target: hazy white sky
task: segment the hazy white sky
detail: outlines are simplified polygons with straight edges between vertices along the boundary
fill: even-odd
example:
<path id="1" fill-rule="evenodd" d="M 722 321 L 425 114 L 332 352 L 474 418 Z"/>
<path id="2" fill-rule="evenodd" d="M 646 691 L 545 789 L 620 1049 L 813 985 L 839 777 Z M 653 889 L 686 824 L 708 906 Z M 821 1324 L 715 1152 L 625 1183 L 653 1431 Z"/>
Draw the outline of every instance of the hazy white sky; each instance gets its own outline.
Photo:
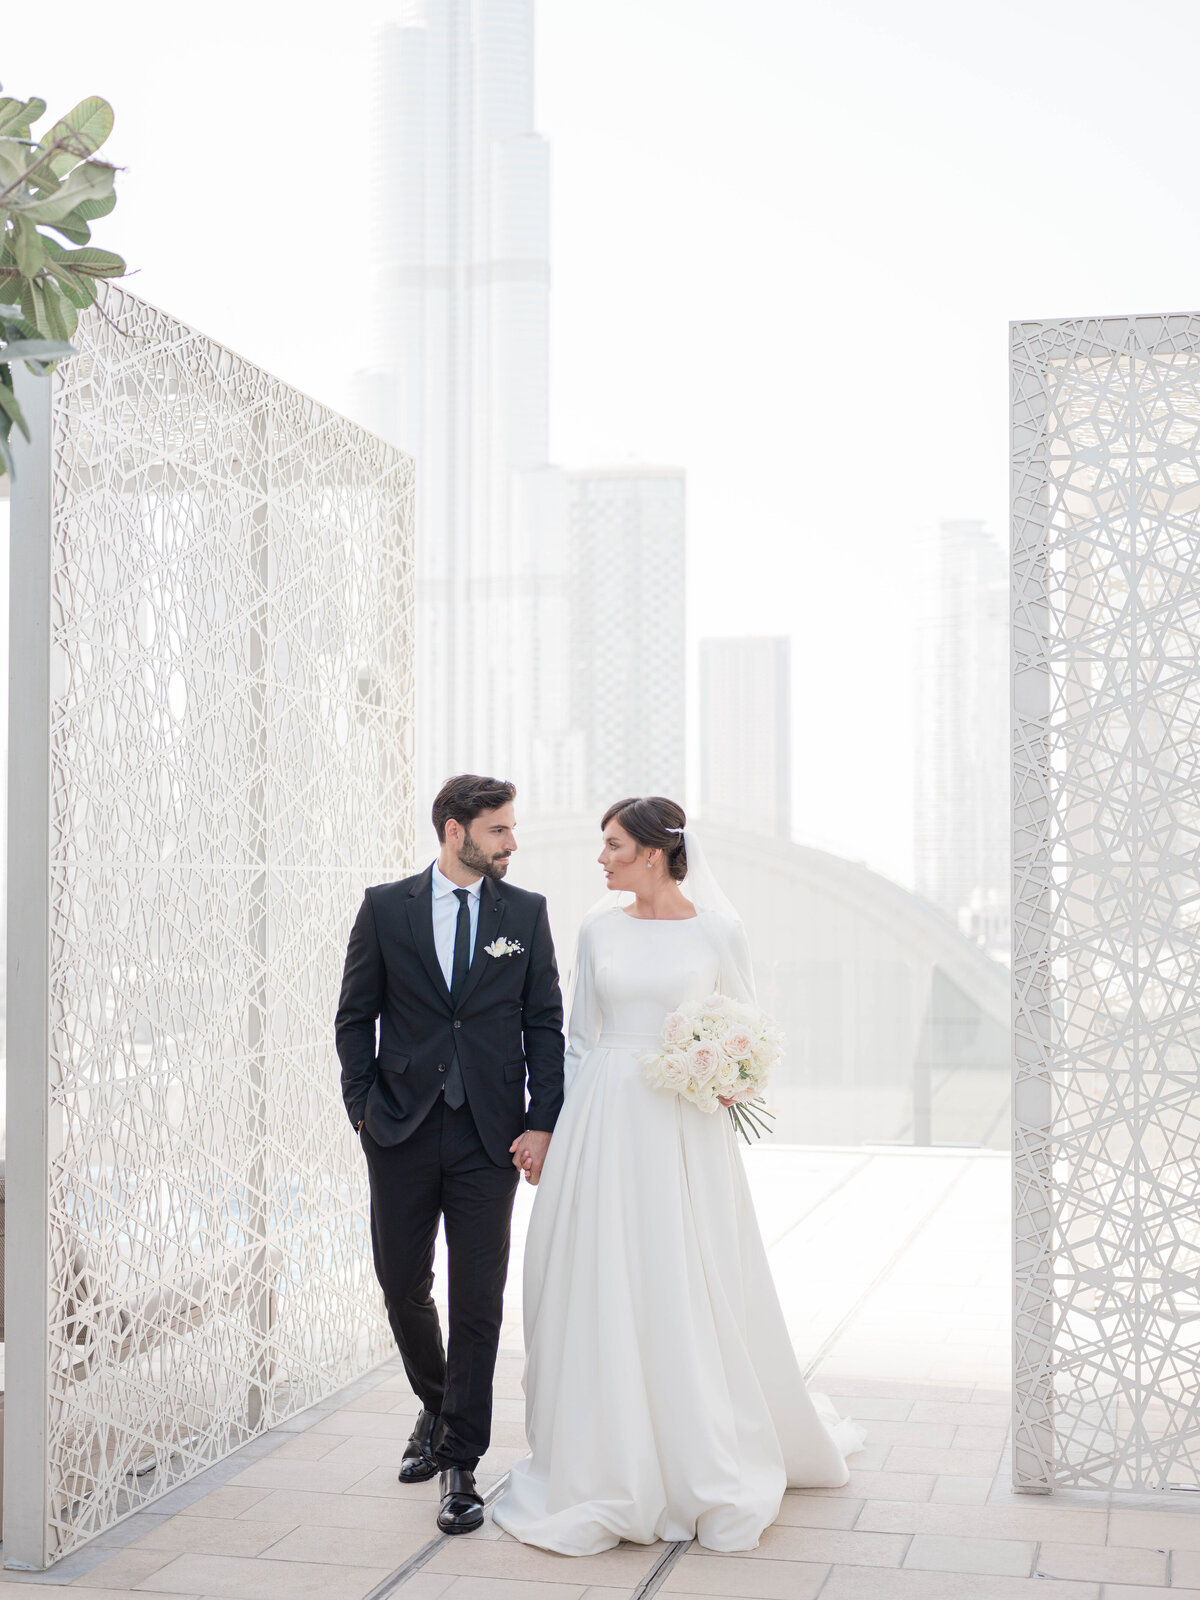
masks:
<path id="1" fill-rule="evenodd" d="M 553 143 L 553 452 L 566 466 L 638 458 L 688 469 L 693 632 L 789 631 L 795 643 L 797 832 L 907 880 L 910 863 L 912 541 L 942 518 L 980 516 L 1002 533 L 1006 511 L 1006 322 L 1024 316 L 1195 309 L 1200 300 L 1199 101 L 1200 9 L 1188 0 L 905 0 L 540 0 L 538 125 Z M 347 404 L 352 371 L 369 361 L 371 31 L 388 0 L 166 6 L 159 0 L 58 0 L 52 30 L 26 6 L 5 14 L 5 91 L 42 94 L 58 112 L 88 92 L 107 95 L 118 113 L 110 154 L 126 166 L 118 209 L 96 236 L 141 269 L 131 287 L 336 405 Z"/>

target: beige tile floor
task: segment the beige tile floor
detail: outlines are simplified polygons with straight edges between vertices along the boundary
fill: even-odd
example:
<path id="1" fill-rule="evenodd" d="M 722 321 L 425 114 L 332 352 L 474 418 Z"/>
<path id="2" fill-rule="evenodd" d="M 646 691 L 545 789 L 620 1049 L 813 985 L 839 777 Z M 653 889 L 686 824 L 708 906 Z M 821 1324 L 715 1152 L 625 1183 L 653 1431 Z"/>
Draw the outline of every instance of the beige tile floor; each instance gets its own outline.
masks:
<path id="1" fill-rule="evenodd" d="M 993 1154 L 761 1149 L 748 1153 L 748 1166 L 790 1326 L 814 1385 L 865 1422 L 870 1437 L 844 1490 L 790 1493 L 756 1551 L 738 1555 L 624 1545 L 594 1558 L 564 1558 L 518 1545 L 488 1522 L 477 1534 L 442 1542 L 395 1593 L 403 1600 L 632 1600 L 638 1596 L 811 1600 L 1200 1600 L 1200 1508 L 1173 1500 L 1014 1496 L 1007 1488 L 1008 1163 Z M 43 1599 L 112 1600 L 117 1594 L 199 1600 L 362 1600 L 432 1539 L 436 1485 L 401 1489 L 394 1470 L 417 1406 L 394 1362 L 264 1438 L 40 1576 L 3 1572 L 0 1582 L 36 1584 Z M 518 1262 L 530 1195 L 522 1194 L 497 1388 L 495 1438 L 479 1479 L 492 1485 L 523 1450 Z"/>

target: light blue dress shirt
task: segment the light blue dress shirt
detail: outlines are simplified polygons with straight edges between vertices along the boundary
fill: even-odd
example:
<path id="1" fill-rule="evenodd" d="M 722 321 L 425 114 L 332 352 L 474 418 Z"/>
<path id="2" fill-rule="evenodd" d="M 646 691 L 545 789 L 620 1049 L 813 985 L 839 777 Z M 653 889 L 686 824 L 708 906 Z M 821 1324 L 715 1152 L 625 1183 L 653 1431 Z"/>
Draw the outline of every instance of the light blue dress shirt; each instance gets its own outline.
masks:
<path id="1" fill-rule="evenodd" d="M 459 904 L 454 891 L 459 887 L 446 877 L 435 862 L 432 871 L 432 917 L 435 948 L 448 990 L 452 985 L 454 949 Z M 482 877 L 468 888 L 468 906 L 470 914 L 470 959 L 473 960 L 479 913 Z"/>

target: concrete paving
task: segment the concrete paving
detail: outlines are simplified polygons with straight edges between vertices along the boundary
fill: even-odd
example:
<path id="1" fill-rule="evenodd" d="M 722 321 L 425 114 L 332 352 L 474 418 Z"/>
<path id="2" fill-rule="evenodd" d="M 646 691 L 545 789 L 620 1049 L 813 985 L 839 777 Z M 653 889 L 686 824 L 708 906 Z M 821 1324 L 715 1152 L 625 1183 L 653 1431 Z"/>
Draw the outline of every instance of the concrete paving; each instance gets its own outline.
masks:
<path id="1" fill-rule="evenodd" d="M 789 1324 L 811 1382 L 866 1425 L 869 1439 L 842 1491 L 789 1491 L 778 1520 L 753 1553 L 722 1556 L 693 1547 L 623 1545 L 594 1558 L 566 1558 L 522 1546 L 488 1523 L 475 1535 L 436 1541 L 436 1485 L 399 1486 L 395 1471 L 417 1404 L 394 1362 L 248 1447 L 43 1574 L 0 1573 L 0 1583 L 36 1585 L 41 1595 L 106 1600 L 121 1594 L 211 1600 L 453 1600 L 715 1600 L 1035 1600 L 1200 1600 L 1200 1514 L 1188 1503 L 1103 1496 L 1014 1496 L 1008 1488 L 1009 1165 L 1005 1156 L 986 1152 L 762 1147 L 747 1152 L 747 1165 Z M 531 1192 L 521 1194 L 509 1298 L 498 1376 L 494 1443 L 478 1474 L 484 1487 L 495 1485 L 524 1449 L 521 1390 L 520 1257 Z"/>

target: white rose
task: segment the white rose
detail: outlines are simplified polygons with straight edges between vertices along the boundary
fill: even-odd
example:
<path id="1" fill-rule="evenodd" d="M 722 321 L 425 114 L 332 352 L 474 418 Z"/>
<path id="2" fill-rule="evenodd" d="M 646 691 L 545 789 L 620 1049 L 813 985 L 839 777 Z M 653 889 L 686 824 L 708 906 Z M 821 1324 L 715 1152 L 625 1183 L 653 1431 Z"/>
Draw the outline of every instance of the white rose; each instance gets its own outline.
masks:
<path id="1" fill-rule="evenodd" d="M 678 1045 L 691 1038 L 693 1030 L 693 1026 L 690 1020 L 680 1012 L 676 1011 L 668 1014 L 663 1024 L 662 1033 L 663 1042 L 668 1045 Z"/>
<path id="2" fill-rule="evenodd" d="M 716 1081 L 723 1093 L 728 1096 L 730 1092 L 740 1081 L 740 1068 L 738 1062 L 726 1056 L 721 1062 L 716 1075 Z"/>
<path id="3" fill-rule="evenodd" d="M 721 1109 L 716 1085 L 710 1084 L 697 1090 L 691 1098 L 699 1110 L 707 1114 L 711 1114 Z"/>
<path id="4" fill-rule="evenodd" d="M 645 1079 L 651 1086 L 658 1087 L 662 1085 L 662 1078 L 663 1066 L 665 1058 L 657 1054 L 648 1053 L 637 1056 L 638 1061 Z"/>
<path id="5" fill-rule="evenodd" d="M 689 1063 L 685 1055 L 673 1054 L 662 1058 L 661 1081 L 663 1087 L 678 1092 L 685 1088 L 691 1075 Z"/>
<path id="6" fill-rule="evenodd" d="M 686 1056 L 691 1078 L 700 1086 L 709 1083 L 717 1072 L 722 1060 L 722 1054 L 718 1047 L 711 1043 L 703 1040 L 694 1042 L 687 1051 Z"/>
<path id="7" fill-rule="evenodd" d="M 735 1061 L 749 1060 L 754 1051 L 755 1044 L 749 1029 L 740 1024 L 732 1027 L 725 1032 L 722 1038 L 722 1048 L 727 1057 Z"/>

